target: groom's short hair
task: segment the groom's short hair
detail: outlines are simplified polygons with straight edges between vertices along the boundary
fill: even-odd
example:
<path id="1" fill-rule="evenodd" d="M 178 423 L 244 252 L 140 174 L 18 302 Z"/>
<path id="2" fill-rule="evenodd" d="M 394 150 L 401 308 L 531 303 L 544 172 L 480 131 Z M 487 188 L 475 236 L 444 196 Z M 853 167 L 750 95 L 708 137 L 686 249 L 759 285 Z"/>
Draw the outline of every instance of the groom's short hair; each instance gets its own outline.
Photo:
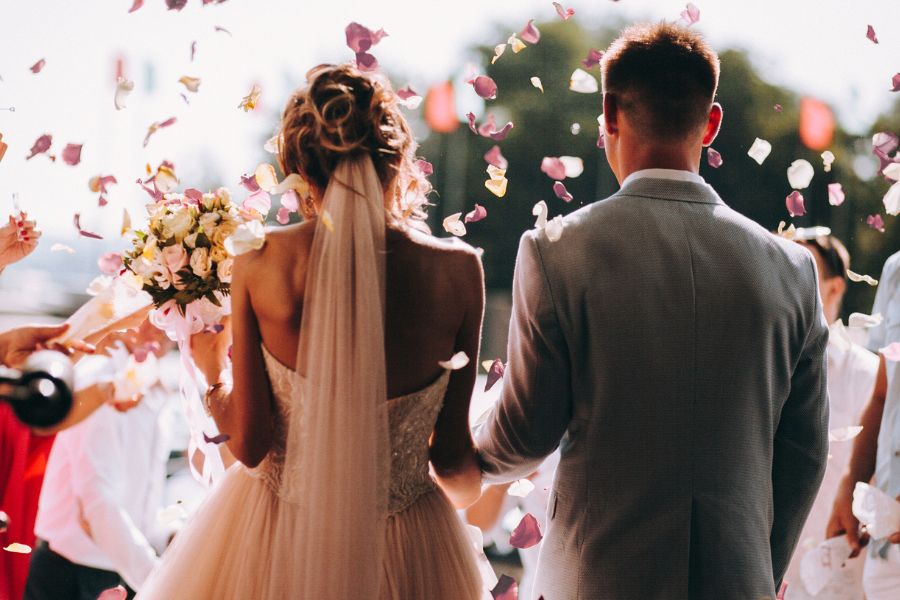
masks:
<path id="1" fill-rule="evenodd" d="M 705 124 L 715 95 L 719 77 L 719 59 L 716 53 L 698 32 L 672 23 L 634 25 L 625 29 L 609 47 L 601 62 L 603 92 L 615 94 L 619 107 L 637 127 L 640 132 L 650 138 L 672 141 L 684 138 Z"/>

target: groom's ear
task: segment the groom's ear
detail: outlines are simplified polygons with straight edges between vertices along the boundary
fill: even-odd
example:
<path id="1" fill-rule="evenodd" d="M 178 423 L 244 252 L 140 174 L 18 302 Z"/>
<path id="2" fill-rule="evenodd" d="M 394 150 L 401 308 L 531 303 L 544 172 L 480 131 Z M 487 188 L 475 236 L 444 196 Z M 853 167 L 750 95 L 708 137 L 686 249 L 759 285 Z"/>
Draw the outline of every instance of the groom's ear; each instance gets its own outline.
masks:
<path id="1" fill-rule="evenodd" d="M 723 108 L 718 102 L 714 102 L 711 107 L 702 142 L 703 147 L 707 147 L 711 145 L 717 136 L 721 127 L 723 116 Z"/>
<path id="2" fill-rule="evenodd" d="M 618 134 L 618 101 L 616 95 L 608 92 L 603 94 L 603 105 L 604 127 L 605 134 L 614 136 Z"/>

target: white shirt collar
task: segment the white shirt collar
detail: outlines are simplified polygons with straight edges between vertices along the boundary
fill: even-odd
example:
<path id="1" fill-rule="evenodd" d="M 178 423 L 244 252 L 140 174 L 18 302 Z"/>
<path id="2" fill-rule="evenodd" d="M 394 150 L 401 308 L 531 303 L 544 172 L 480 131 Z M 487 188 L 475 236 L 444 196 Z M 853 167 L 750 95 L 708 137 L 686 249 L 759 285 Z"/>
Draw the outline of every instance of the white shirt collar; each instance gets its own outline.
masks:
<path id="1" fill-rule="evenodd" d="M 631 182 L 641 178 L 652 178 L 691 182 L 701 184 L 706 184 L 705 180 L 698 174 L 689 171 L 672 169 L 652 168 L 648 169 L 644 169 L 630 173 L 622 183 L 620 187 L 624 187 Z"/>

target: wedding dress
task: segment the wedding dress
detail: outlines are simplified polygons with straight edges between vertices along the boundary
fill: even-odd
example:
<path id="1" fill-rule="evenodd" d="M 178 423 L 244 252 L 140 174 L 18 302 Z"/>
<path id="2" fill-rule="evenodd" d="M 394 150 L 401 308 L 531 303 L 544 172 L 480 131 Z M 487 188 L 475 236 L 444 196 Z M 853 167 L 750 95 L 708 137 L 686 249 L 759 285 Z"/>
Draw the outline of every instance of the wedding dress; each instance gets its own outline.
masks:
<path id="1" fill-rule="evenodd" d="M 304 307 L 297 368 L 287 366 L 261 348 L 277 407 L 275 435 L 268 456 L 254 469 L 235 463 L 215 486 L 195 516 L 178 535 L 138 595 L 142 599 L 278 599 L 479 600 L 486 594 L 473 544 L 450 503 L 429 474 L 428 444 L 448 386 L 449 370 L 419 392 L 387 400 L 384 370 L 383 309 L 384 218 L 380 186 L 370 158 L 343 161 L 334 176 L 344 185 L 330 184 L 323 202 L 331 223 L 317 225 Z"/>

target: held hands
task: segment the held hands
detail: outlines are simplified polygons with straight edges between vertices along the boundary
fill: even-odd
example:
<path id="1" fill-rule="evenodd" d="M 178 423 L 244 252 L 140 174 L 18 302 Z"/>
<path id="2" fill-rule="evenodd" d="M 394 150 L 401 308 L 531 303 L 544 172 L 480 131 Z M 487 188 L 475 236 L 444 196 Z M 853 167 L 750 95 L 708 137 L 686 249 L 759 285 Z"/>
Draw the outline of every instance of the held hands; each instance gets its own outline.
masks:
<path id="1" fill-rule="evenodd" d="M 38 244 L 41 232 L 35 229 L 35 222 L 27 220 L 27 214 L 21 213 L 19 217 L 10 216 L 7 224 L 0 227 L 0 270 L 24 258 L 34 251 Z"/>
<path id="2" fill-rule="evenodd" d="M 194 361 L 197 367 L 203 374 L 210 385 L 222 382 L 224 373 L 230 369 L 229 351 L 232 343 L 232 337 L 231 318 L 227 316 L 222 321 L 222 330 L 218 332 L 212 331 L 204 331 L 191 336 L 191 348 Z"/>
<path id="3" fill-rule="evenodd" d="M 47 349 L 58 351 L 70 356 L 76 352 L 93 353 L 95 348 L 90 344 L 80 341 L 75 341 L 62 345 L 52 341 L 64 334 L 69 325 L 64 324 L 59 326 L 32 326 L 16 328 L 0 334 L 0 359 L 5 366 L 17 367 L 23 364 L 31 354 L 38 350 Z"/>

